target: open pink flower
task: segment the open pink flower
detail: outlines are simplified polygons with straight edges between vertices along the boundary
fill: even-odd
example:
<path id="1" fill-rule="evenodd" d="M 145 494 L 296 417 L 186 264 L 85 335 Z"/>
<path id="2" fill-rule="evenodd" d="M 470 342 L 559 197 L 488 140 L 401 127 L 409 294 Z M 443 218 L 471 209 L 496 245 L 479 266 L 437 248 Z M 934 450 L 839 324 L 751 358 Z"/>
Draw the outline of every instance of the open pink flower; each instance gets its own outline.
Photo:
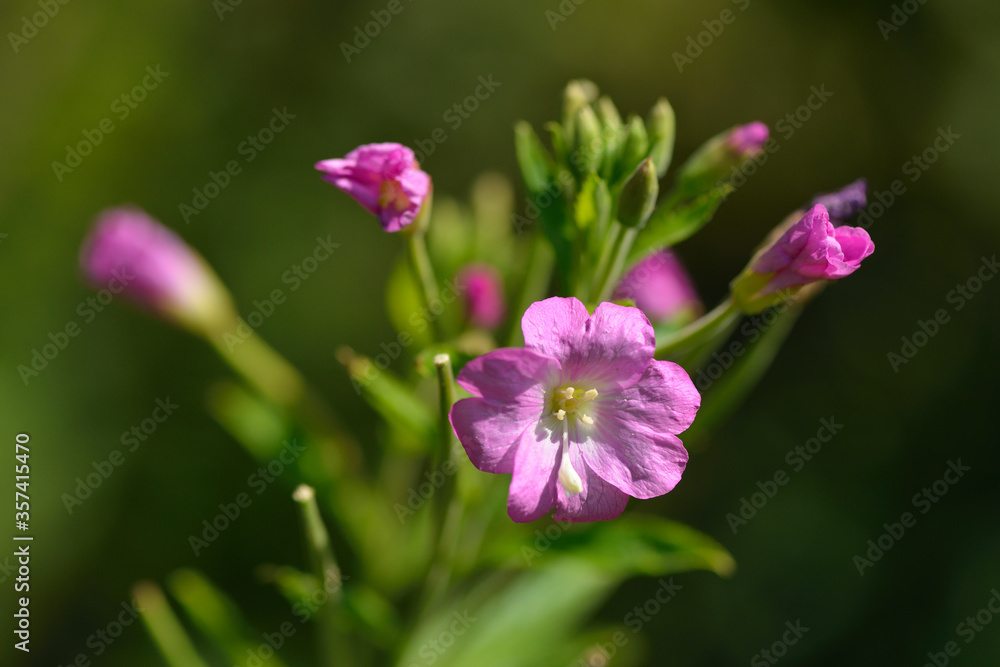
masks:
<path id="1" fill-rule="evenodd" d="M 733 283 L 733 293 L 747 312 L 754 312 L 770 305 L 769 296 L 781 290 L 798 287 L 821 280 L 833 280 L 849 275 L 858 269 L 863 259 L 872 254 L 874 245 L 868 233 L 863 228 L 846 226 L 835 227 L 831 222 L 826 208 L 821 204 L 816 204 L 804 216 L 785 230 L 778 239 L 759 252 L 744 271 Z"/>
<path id="2" fill-rule="evenodd" d="M 696 315 L 701 313 L 703 306 L 688 274 L 677 255 L 669 249 L 665 248 L 648 256 L 623 276 L 612 295 L 613 300 L 630 299 L 653 321 L 660 322 L 668 320 L 685 313 Z"/>
<path id="3" fill-rule="evenodd" d="M 194 330 L 203 331 L 232 315 L 232 304 L 228 294 L 215 274 L 201 256 L 185 243 L 180 237 L 138 208 L 121 207 L 105 210 L 100 214 L 93 230 L 82 246 L 80 257 L 81 267 L 88 282 L 96 288 L 108 287 L 113 281 L 123 297 L 142 307 Z"/>
<path id="4" fill-rule="evenodd" d="M 668 493 L 679 481 L 689 456 L 677 436 L 692 424 L 700 404 L 700 396 L 684 369 L 669 361 L 654 361 L 654 330 L 640 310 L 602 302 L 592 316 L 576 298 L 553 297 L 529 306 L 522 319 L 525 348 L 501 348 L 469 362 L 458 375 L 457 382 L 475 396 L 456 402 L 450 414 L 451 424 L 476 468 L 488 473 L 512 473 L 507 512 L 517 522 L 534 521 L 554 508 L 557 520 L 586 521 L 614 519 L 624 510 L 629 496 L 648 498 Z"/>
<path id="5" fill-rule="evenodd" d="M 352 197 L 371 213 L 377 216 L 384 230 L 388 232 L 399 231 L 413 222 L 430 190 L 431 180 L 428 174 L 420 170 L 411 149 L 396 143 L 380 143 L 360 146 L 346 155 L 343 159 L 330 159 L 318 162 L 314 167 L 323 172 L 323 178 L 332 183 Z"/>

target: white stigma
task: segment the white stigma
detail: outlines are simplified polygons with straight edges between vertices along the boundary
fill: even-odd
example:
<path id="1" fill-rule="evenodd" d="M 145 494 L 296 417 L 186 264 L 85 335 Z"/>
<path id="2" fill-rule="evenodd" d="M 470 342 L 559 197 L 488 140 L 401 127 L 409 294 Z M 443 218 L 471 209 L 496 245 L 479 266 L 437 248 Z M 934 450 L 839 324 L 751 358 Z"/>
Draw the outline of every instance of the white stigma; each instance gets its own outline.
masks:
<path id="1" fill-rule="evenodd" d="M 583 489 L 582 479 L 572 465 L 569 454 L 569 442 L 568 433 L 565 425 L 563 431 L 563 435 L 561 459 L 558 475 L 559 482 L 564 489 L 568 494 L 573 495 L 581 493 Z"/>

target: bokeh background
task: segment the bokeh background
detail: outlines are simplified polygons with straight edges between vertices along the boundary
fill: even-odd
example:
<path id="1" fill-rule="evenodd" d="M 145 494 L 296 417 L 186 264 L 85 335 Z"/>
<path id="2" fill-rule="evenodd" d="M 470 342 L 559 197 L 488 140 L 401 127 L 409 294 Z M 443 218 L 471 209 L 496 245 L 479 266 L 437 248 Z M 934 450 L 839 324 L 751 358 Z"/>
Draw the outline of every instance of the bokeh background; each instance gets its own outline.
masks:
<path id="1" fill-rule="evenodd" d="M 246 313 L 326 234 L 342 246 L 258 331 L 302 369 L 364 435 L 375 429 L 375 416 L 356 396 L 333 351 L 342 342 L 369 353 L 394 335 L 382 308 L 387 269 L 403 249 L 358 207 L 318 178 L 311 164 L 372 141 L 424 142 L 441 126 L 448 139 L 422 161 L 441 196 L 465 197 L 475 175 L 491 169 L 517 180 L 511 125 L 522 118 L 538 127 L 559 115 L 561 88 L 571 78 L 590 77 L 626 112 L 644 114 L 660 94 L 669 97 L 678 115 L 677 160 L 724 127 L 759 119 L 772 126 L 806 102 L 814 85 L 833 95 L 792 133 L 775 133 L 781 148 L 735 193 L 704 232 L 679 247 L 708 304 L 717 301 L 764 232 L 813 195 L 865 175 L 876 192 L 900 178 L 907 188 L 869 228 L 878 250 L 855 276 L 832 287 L 808 308 L 772 369 L 739 413 L 694 455 L 681 486 L 664 499 L 641 504 L 709 533 L 731 550 L 739 566 L 732 580 L 700 572 L 676 577 L 684 590 L 637 635 L 656 665 L 747 664 L 798 619 L 810 631 L 780 659 L 786 665 L 920 665 L 949 641 L 959 641 L 961 665 L 995 665 L 1000 655 L 1000 617 L 966 643 L 955 626 L 984 607 L 1000 582 L 1000 456 L 996 429 L 1000 279 L 990 281 L 959 311 L 947 296 L 1000 250 L 995 157 L 1000 146 L 1000 6 L 989 0 L 906 3 L 905 23 L 888 33 L 892 2 L 626 1 L 466 3 L 455 0 L 401 0 L 403 10 L 348 62 L 341 48 L 387 2 L 244 2 L 175 0 L 68 2 L 24 43 L 10 40 L 41 5 L 17 0 L 0 7 L 0 129 L 0 309 L 0 371 L 4 498 L 12 495 L 14 434 L 32 435 L 32 651 L 29 659 L 11 649 L 12 578 L 1 571 L 2 664 L 68 665 L 79 652 L 106 666 L 162 664 L 144 630 L 135 623 L 98 656 L 87 638 L 114 620 L 136 579 L 162 580 L 179 566 L 200 567 L 239 602 L 260 632 L 277 626 L 287 613 L 277 595 L 253 576 L 259 562 L 303 562 L 295 511 L 286 489 L 263 494 L 219 541 L 195 558 L 186 537 L 241 489 L 256 465 L 204 410 L 206 387 L 230 373 L 201 342 L 115 303 L 86 323 L 76 309 L 91 294 L 78 279 L 77 248 L 97 212 L 110 205 L 134 201 L 178 231 L 212 263 Z M 60 499 L 167 396 L 181 407 L 70 515 Z M 971 468 L 862 578 L 852 560 L 957 460 Z M 791 472 L 790 483 L 734 535 L 725 517 L 779 469 Z M 82 332 L 26 386 L 16 370 L 72 319 Z M 942 307 L 952 317 L 912 360 L 894 371 L 886 357 Z M 243 169 L 202 212 L 185 222 L 179 208 L 231 159 Z M 797 473 L 785 461 L 786 452 L 815 435 L 823 417 L 844 424 L 840 433 Z M 73 171 L 58 178 L 51 164 L 107 117 L 115 127 Z M 658 583 L 636 578 L 621 589 L 599 612 L 612 625 L 648 598 Z M 250 163 L 238 147 L 268 123 L 275 107 L 295 117 Z M 481 75 L 500 82 L 495 92 L 455 129 L 443 114 L 474 91 Z M 142 81 L 147 66 L 169 73 L 124 119 L 114 101 Z M 727 8 L 736 19 L 680 69 L 674 59 Z M 949 128 L 960 137 L 916 178 L 906 164 Z M 302 632 L 281 653 L 290 664 L 307 664 L 312 639 Z"/>

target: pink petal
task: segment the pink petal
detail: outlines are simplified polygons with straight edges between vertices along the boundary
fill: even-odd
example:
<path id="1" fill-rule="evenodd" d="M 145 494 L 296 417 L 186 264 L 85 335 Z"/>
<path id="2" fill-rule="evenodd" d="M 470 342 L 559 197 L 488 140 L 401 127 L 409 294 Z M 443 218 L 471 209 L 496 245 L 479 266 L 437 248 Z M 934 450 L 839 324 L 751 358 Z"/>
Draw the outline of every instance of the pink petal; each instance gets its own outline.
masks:
<path id="1" fill-rule="evenodd" d="M 655 343 L 654 332 L 647 318 L 639 309 L 620 306 L 610 303 L 601 303 L 591 317 L 579 299 L 554 297 L 532 304 L 524 314 L 522 324 L 526 347 L 561 361 L 564 381 L 578 382 L 609 389 L 626 387 L 636 382 L 652 359 Z"/>
<path id="2" fill-rule="evenodd" d="M 701 403 L 701 397 L 687 373 L 678 364 L 668 361 L 653 361 L 635 385 L 605 398 L 599 398 L 601 414 L 612 413 L 620 419 L 642 425 L 651 431 L 675 435 L 687 430 L 693 422 Z"/>
<path id="3" fill-rule="evenodd" d="M 501 348 L 474 359 L 466 364 L 456 378 L 458 384 L 474 395 L 515 407 L 519 404 L 543 406 L 545 398 L 545 386 L 552 383 L 559 376 L 560 366 L 555 359 L 525 348 Z"/>
<path id="4" fill-rule="evenodd" d="M 583 483 L 583 490 L 578 494 L 569 494 L 557 483 L 556 511 L 553 518 L 558 521 L 584 522 L 589 521 L 609 520 L 617 518 L 625 509 L 629 496 L 605 481 L 588 466 L 583 458 L 579 448 L 571 445 L 570 450 L 570 458 Z"/>
<path id="5" fill-rule="evenodd" d="M 474 466 L 481 471 L 495 473 L 511 473 L 514 469 L 514 457 L 517 444 L 526 430 L 534 428 L 539 418 L 539 411 L 526 408 L 514 408 L 478 398 L 461 399 L 453 405 L 449 416 L 451 425 Z"/>
<path id="6" fill-rule="evenodd" d="M 874 245 L 867 231 L 859 227 L 842 226 L 835 229 L 835 237 L 842 249 L 845 263 L 857 267 L 863 259 L 872 254 L 874 250 Z"/>
<path id="7" fill-rule="evenodd" d="M 677 436 L 651 430 L 644 424 L 634 422 L 626 416 L 620 416 L 611 411 L 603 411 L 588 438 L 578 444 L 587 464 L 603 479 L 624 492 L 637 498 L 650 498 L 668 493 L 679 482 L 688 459 L 688 454 Z"/>
<path id="8" fill-rule="evenodd" d="M 560 448 L 561 444 L 549 431 L 540 425 L 526 429 L 516 446 L 512 478 L 509 491 L 508 504 L 508 515 L 516 522 L 522 523 L 536 520 L 551 510 L 555 502 Z"/>

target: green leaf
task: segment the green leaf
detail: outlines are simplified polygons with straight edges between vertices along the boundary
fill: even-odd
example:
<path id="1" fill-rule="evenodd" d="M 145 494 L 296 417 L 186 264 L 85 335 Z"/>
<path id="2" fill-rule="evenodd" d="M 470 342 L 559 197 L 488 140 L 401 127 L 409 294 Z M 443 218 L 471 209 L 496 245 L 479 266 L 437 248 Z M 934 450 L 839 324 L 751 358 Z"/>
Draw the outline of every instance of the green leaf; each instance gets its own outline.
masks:
<path id="1" fill-rule="evenodd" d="M 651 251 L 675 245 L 693 235 L 712 219 L 716 211 L 734 189 L 727 184 L 711 190 L 687 204 L 675 207 L 670 198 L 653 212 L 646 225 L 639 234 L 629 255 L 628 264 L 632 264 Z"/>

